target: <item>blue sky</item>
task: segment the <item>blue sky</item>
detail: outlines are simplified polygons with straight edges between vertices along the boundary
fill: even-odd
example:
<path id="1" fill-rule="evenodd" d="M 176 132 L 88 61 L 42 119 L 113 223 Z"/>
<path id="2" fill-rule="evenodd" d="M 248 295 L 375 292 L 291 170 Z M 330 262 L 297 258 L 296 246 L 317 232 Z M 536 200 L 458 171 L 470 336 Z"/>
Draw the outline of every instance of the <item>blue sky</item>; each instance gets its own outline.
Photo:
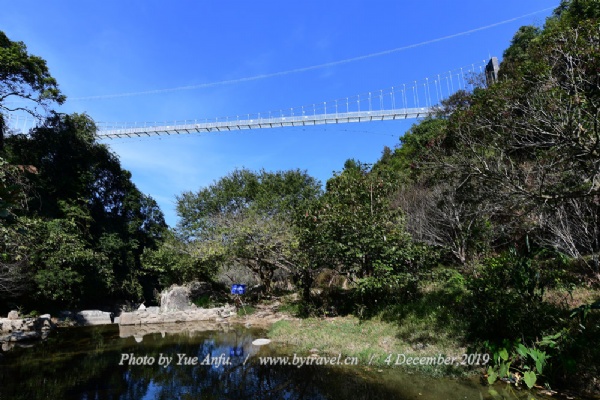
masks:
<path id="1" fill-rule="evenodd" d="M 538 11 L 558 6 L 559 0 L 450 1 L 442 0 L 401 1 L 382 0 L 308 1 L 303 2 L 222 0 L 187 1 L 143 0 L 65 1 L 67 0 L 4 2 L 0 16 L 0 27 L 11 39 L 25 42 L 30 52 L 47 60 L 50 70 L 68 99 L 61 112 L 87 112 L 96 122 L 145 122 L 224 117 L 290 109 L 334 100 L 396 87 L 482 62 L 490 55 L 500 57 L 519 26 L 529 24 L 541 25 L 552 10 Z M 384 146 L 394 147 L 414 120 L 210 133 L 158 138 L 106 140 L 140 189 L 157 200 L 170 226 L 176 225 L 175 196 L 186 190 L 197 190 L 238 167 L 269 170 L 302 169 L 324 182 L 350 157 L 369 163 L 376 162 Z M 532 14 L 520 19 L 443 40 L 437 40 L 525 15 Z M 278 73 L 326 64 L 330 65 L 301 72 Z M 373 56 L 340 63 L 367 55 Z"/>

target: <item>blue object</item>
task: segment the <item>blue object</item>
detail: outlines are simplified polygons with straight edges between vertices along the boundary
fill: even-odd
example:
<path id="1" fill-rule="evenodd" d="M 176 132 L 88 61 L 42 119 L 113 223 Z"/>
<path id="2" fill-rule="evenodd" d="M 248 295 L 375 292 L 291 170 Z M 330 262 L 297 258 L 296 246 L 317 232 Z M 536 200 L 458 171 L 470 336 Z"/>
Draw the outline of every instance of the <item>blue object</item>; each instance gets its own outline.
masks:
<path id="1" fill-rule="evenodd" d="M 240 284 L 233 284 L 231 288 L 231 294 L 237 295 L 241 295 L 245 294 L 246 290 L 246 285 Z"/>
<path id="2" fill-rule="evenodd" d="M 233 347 L 231 348 L 230 349 L 230 357 L 239 357 L 243 356 L 243 348 L 241 347 Z"/>

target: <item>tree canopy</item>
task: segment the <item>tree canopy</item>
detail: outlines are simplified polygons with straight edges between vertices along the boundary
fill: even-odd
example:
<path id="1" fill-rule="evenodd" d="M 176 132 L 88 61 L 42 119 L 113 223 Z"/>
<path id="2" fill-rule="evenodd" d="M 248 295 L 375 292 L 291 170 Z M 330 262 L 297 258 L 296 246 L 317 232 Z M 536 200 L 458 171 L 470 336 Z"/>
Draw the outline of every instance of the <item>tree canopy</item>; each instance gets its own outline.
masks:
<path id="1" fill-rule="evenodd" d="M 94 122 L 87 116 L 74 114 L 49 117 L 44 125 L 32 130 L 29 136 L 17 135 L 7 138 L 5 151 L 8 163 L 4 165 L 5 174 L 12 170 L 12 179 L 3 179 L 3 187 L 17 178 L 28 185 L 19 184 L 19 203 L 10 207 L 11 216 L 0 223 L 6 238 L 3 266 L 13 281 L 20 279 L 29 283 L 19 286 L 20 290 L 5 293 L 13 302 L 15 297 L 49 301 L 56 304 L 80 305 L 120 299 L 136 300 L 151 299 L 158 284 L 158 277 L 144 274 L 141 268 L 141 256 L 146 248 L 156 248 L 162 240 L 166 226 L 162 213 L 153 199 L 141 193 L 131 181 L 131 174 L 121 168 L 118 158 L 105 146 L 96 142 Z M 20 169 L 9 164 L 27 166 Z"/>
<path id="2" fill-rule="evenodd" d="M 246 169 L 238 169 L 196 193 L 186 192 L 178 197 L 177 211 L 181 218 L 178 227 L 179 234 L 189 245 L 190 252 L 209 264 L 215 264 L 223 267 L 237 265 L 249 269 L 264 286 L 266 291 L 270 291 L 273 276 L 279 270 L 283 270 L 287 274 L 295 274 L 299 262 L 297 234 L 292 222 L 295 215 L 302 204 L 318 197 L 321 191 L 320 183 L 306 173 L 298 170 L 270 172 L 265 171 L 253 172 Z"/>
<path id="3" fill-rule="evenodd" d="M 51 76 L 45 60 L 37 56 L 28 53 L 26 45 L 22 42 L 11 41 L 4 32 L 0 31 L 0 152 L 3 148 L 3 141 L 6 128 L 4 122 L 7 112 L 17 112 L 21 111 L 29 114 L 34 117 L 38 118 L 48 111 L 52 105 L 65 103 L 66 98 L 60 91 L 56 80 Z"/>

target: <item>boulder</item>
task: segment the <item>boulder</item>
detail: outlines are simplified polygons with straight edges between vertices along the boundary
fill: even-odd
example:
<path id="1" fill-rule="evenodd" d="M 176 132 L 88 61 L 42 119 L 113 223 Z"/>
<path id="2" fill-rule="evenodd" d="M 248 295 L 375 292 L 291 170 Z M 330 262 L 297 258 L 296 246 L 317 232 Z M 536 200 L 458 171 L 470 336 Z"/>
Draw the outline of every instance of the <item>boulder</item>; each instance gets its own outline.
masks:
<path id="1" fill-rule="evenodd" d="M 191 294 L 189 287 L 183 286 L 172 286 L 171 288 L 161 294 L 161 299 L 160 312 L 183 311 L 191 308 L 190 294 Z"/>
<path id="2" fill-rule="evenodd" d="M 140 322 L 139 321 L 139 320 L 134 312 L 124 312 L 120 315 L 119 320 L 119 325 L 134 325 Z"/>
<path id="3" fill-rule="evenodd" d="M 75 317 L 80 324 L 87 325 L 100 325 L 109 324 L 113 323 L 110 312 L 105 312 L 98 310 L 84 310 L 77 313 Z"/>
<path id="4" fill-rule="evenodd" d="M 41 334 L 39 332 L 33 331 L 20 331 L 16 332 L 13 332 L 10 336 L 8 341 L 13 342 L 23 341 L 28 340 L 32 340 L 41 338 Z"/>
<path id="5" fill-rule="evenodd" d="M 37 318 L 34 324 L 34 329 L 38 331 L 42 331 L 42 332 L 51 330 L 57 327 L 54 323 L 53 323 L 49 314 L 45 314 Z"/>
<path id="6" fill-rule="evenodd" d="M 11 320 L 15 320 L 19 319 L 19 315 L 18 311 L 14 310 L 13 310 L 8 313 L 8 319 Z"/>
<path id="7" fill-rule="evenodd" d="M 26 343 L 33 340 L 46 339 L 51 331 L 56 327 L 52 322 L 48 313 L 42 316 L 37 318 L 11 319 L 8 318 L 0 319 L 0 343 L 3 351 L 8 351 L 14 347 L 12 344 L 19 342 L 19 347 L 26 347 L 30 345 L 21 343 Z"/>

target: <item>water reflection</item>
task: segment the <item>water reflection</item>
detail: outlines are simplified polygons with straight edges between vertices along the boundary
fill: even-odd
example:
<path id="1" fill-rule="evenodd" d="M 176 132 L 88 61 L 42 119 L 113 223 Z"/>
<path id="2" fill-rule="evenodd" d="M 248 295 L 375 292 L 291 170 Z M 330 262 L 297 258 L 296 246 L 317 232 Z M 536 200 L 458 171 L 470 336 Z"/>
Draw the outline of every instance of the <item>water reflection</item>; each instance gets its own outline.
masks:
<path id="1" fill-rule="evenodd" d="M 293 367 L 258 365 L 259 356 L 293 355 L 294 350 L 274 346 L 253 346 L 252 341 L 265 335 L 263 331 L 227 326 L 206 326 L 195 324 L 190 327 L 178 326 L 179 333 L 172 328 L 158 325 L 141 329 L 119 329 L 115 326 L 72 328 L 58 331 L 46 341 L 29 349 L 15 349 L 0 357 L 0 399 L 211 399 L 481 399 L 492 398 L 487 389 L 473 382 L 469 383 L 408 375 L 397 370 L 369 371 L 361 367 L 331 368 L 320 366 Z"/>

